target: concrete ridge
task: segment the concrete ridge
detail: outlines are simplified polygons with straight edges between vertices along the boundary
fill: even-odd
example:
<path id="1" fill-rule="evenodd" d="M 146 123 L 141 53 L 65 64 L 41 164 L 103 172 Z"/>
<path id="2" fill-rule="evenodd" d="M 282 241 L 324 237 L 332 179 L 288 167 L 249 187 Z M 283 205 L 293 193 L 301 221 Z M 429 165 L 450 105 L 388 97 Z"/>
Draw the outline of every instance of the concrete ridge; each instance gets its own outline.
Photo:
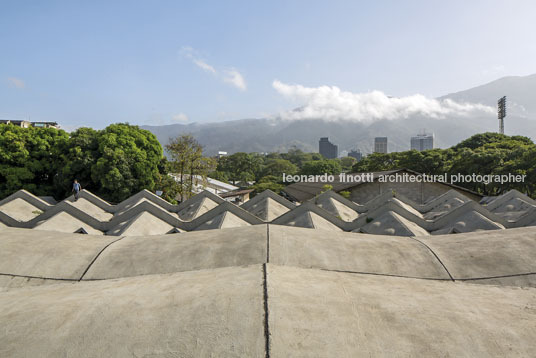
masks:
<path id="1" fill-rule="evenodd" d="M 489 209 L 488 210 L 492 211 L 504 203 L 512 199 L 517 198 L 518 198 L 532 205 L 536 205 L 536 201 L 535 200 L 520 192 L 514 189 L 512 189 L 506 193 L 500 196 L 499 196 L 485 206 Z"/>
<path id="2" fill-rule="evenodd" d="M 328 198 L 334 199 L 335 200 L 350 208 L 358 213 L 360 213 L 364 211 L 366 207 L 358 204 L 346 198 L 332 190 L 328 190 L 315 197 L 308 200 L 316 204 Z"/>
<path id="3" fill-rule="evenodd" d="M 384 211 L 378 216 L 373 218 L 371 222 L 367 223 L 359 228 L 359 232 L 374 234 L 381 234 L 371 230 L 378 222 L 378 229 L 384 230 L 391 229 L 393 230 L 392 235 L 403 236 L 408 236 L 422 234 L 430 234 L 426 229 L 414 222 L 405 218 L 392 210 Z M 382 225 L 385 225 L 386 221 L 395 221 L 395 225 L 389 228 L 385 227 L 382 229 Z M 405 231 L 405 235 L 401 232 L 396 230 L 396 226 L 400 227 Z"/>
<path id="4" fill-rule="evenodd" d="M 54 280 L 82 281 L 200 270 L 224 267 L 272 263 L 280 265 L 385 276 L 460 281 L 523 277 L 536 288 L 536 266 L 532 258 L 536 251 L 536 232 L 528 228 L 503 230 L 500 234 L 474 233 L 428 237 L 371 235 L 282 226 L 266 224 L 266 228 L 259 226 L 193 232 L 171 235 L 129 237 L 121 236 L 112 240 L 100 236 L 69 234 L 56 235 L 49 233 L 43 238 L 42 232 L 13 229 L 0 232 L 0 271 L 2 275 Z M 12 253 L 17 248 L 28 248 L 19 253 L 19 259 L 14 259 Z M 50 252 L 61 250 L 61 255 L 55 258 Z M 67 267 L 64 262 L 66 258 L 75 259 Z M 504 261 L 504 265 L 499 266 L 494 258 Z M 77 254 L 86 251 L 84 258 Z M 20 267 L 20 262 L 25 262 L 26 267 Z M 223 262 L 222 255 L 229 255 Z M 464 245 L 461 251 L 458 245 Z"/>
<path id="5" fill-rule="evenodd" d="M 472 223 L 467 230 L 511 228 L 536 225 L 536 206 L 531 204 L 536 202 L 520 192 L 513 190 L 497 198 L 488 205 L 480 205 L 454 190 L 450 190 L 423 205 L 417 205 L 401 195 L 388 191 L 371 200 L 366 205 L 361 206 L 346 199 L 333 191 L 327 191 L 315 198 L 296 206 L 280 196 L 267 190 L 240 206 L 226 201 L 212 193 L 205 191 L 177 205 L 173 205 L 146 190 L 141 191 L 117 205 L 111 205 L 85 189 L 80 193 L 80 197 L 86 200 L 100 210 L 113 215 L 108 221 L 104 221 L 73 205 L 69 198 L 55 205 L 50 205 L 25 190 L 21 190 L 0 201 L 5 204 L 17 199 L 21 199 L 33 206 L 43 208 L 42 213 L 27 221 L 19 221 L 10 216 L 8 212 L 0 211 L 0 223 L 12 227 L 32 229 L 41 223 L 52 218 L 59 213 L 64 212 L 83 223 L 90 229 L 105 233 L 120 229 L 118 225 L 131 225 L 126 221 L 135 220 L 144 210 L 173 227 L 183 231 L 190 231 L 199 228 L 206 222 L 227 211 L 251 225 L 270 223 L 282 225 L 295 219 L 307 212 L 313 213 L 344 231 L 358 231 L 369 223 L 371 218 L 375 219 L 391 211 L 431 233 L 457 232 L 461 230 L 449 229 L 457 219 L 466 215 L 477 214 L 485 221 Z M 507 216 L 498 215 L 491 210 L 517 197 L 532 206 L 514 220 L 507 220 Z M 191 204 L 202 203 L 205 198 L 219 204 L 213 208 L 214 203 L 205 208 L 206 212 L 190 221 L 183 221 L 177 213 L 191 206 L 199 214 L 200 207 Z M 421 213 L 431 212 L 442 204 L 455 199 L 459 200 L 454 204 L 464 202 L 435 216 L 423 217 Z M 252 209 L 265 201 L 267 206 L 260 211 L 271 211 L 270 219 L 261 219 L 251 212 L 261 215 Z M 310 213 L 303 219 L 305 227 L 315 227 Z M 281 205 L 278 209 L 267 207 L 270 199 Z M 345 220 L 337 214 L 340 210 L 346 211 Z M 332 205 L 324 209 L 319 206 L 321 201 L 326 201 L 325 205 Z M 359 216 L 352 221 L 354 211 Z M 282 214 L 285 208 L 291 209 Z"/>
<path id="6" fill-rule="evenodd" d="M 227 201 L 224 201 L 216 207 L 212 209 L 188 223 L 191 230 L 194 230 L 201 226 L 208 221 L 213 219 L 217 216 L 226 212 L 230 212 L 251 225 L 261 224 L 265 223 L 261 219 L 257 217 L 245 210 Z"/>
<path id="7" fill-rule="evenodd" d="M 256 195 L 256 196 L 239 206 L 248 211 L 253 206 L 264 200 L 270 198 L 289 209 L 293 209 L 297 206 L 291 202 L 283 197 L 268 189 L 266 189 L 261 193 Z"/>
<path id="8" fill-rule="evenodd" d="M 41 210 L 45 211 L 49 209 L 49 207 L 54 207 L 43 200 L 29 192 L 23 189 L 21 189 L 5 198 L 0 201 L 0 206 L 5 204 L 16 199 L 22 199 Z"/>
<path id="9" fill-rule="evenodd" d="M 312 212 L 318 215 L 332 224 L 343 230 L 346 228 L 347 223 L 340 219 L 336 217 L 327 211 L 319 207 L 312 202 L 307 202 L 303 203 L 290 211 L 273 220 L 271 223 L 274 224 L 283 225 L 289 222 L 306 213 Z"/>

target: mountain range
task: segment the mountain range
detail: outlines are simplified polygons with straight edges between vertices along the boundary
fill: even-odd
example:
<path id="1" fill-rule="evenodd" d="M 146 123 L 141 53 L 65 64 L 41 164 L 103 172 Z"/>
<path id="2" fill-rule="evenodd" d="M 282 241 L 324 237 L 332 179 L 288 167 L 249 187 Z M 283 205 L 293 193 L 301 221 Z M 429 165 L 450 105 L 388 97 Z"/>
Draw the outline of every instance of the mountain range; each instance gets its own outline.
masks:
<path id="1" fill-rule="evenodd" d="M 347 120 L 329 121 L 319 118 L 292 120 L 277 118 L 243 119 L 222 122 L 206 123 L 177 124 L 158 126 L 141 126 L 156 135 L 161 144 L 165 145 L 171 137 L 187 133 L 192 134 L 204 147 L 206 155 L 215 155 L 218 151 L 235 152 L 283 152 L 294 146 L 305 151 L 312 152 L 318 150 L 318 141 L 320 137 L 329 137 L 330 141 L 338 145 L 340 151 L 345 150 L 358 149 L 365 153 L 372 152 L 374 136 L 387 136 L 389 141 L 389 151 L 400 151 L 409 149 L 410 138 L 424 129 L 435 134 L 435 146 L 441 148 L 449 147 L 474 134 L 498 129 L 498 119 L 494 113 L 484 113 L 474 116 L 466 117 L 446 114 L 443 118 L 431 118 L 422 114 L 415 114 L 408 117 L 394 120 L 381 119 L 370 122 L 353 121 Z M 536 74 L 527 76 L 508 76 L 483 85 L 437 98 L 440 102 L 448 99 L 461 103 L 478 103 L 495 108 L 500 97 L 507 95 L 507 116 L 505 120 L 505 133 L 509 135 L 524 135 L 536 140 Z"/>

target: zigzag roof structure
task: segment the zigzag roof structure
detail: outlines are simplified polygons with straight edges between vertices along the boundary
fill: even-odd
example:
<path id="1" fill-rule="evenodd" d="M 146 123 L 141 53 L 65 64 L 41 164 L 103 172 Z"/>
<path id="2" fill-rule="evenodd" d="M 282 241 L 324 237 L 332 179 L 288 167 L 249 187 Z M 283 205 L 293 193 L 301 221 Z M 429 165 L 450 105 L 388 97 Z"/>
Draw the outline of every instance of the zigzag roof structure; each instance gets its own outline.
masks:
<path id="1" fill-rule="evenodd" d="M 536 225 L 536 201 L 517 191 L 513 190 L 501 196 L 487 200 L 485 205 L 481 205 L 455 190 L 451 190 L 421 205 L 414 202 L 395 192 L 386 192 L 365 203 L 355 203 L 332 191 L 327 191 L 299 206 L 270 191 L 265 191 L 239 206 L 229 202 L 212 193 L 205 191 L 177 205 L 173 205 L 148 191 L 144 190 L 114 206 L 86 190 L 82 190 L 76 202 L 72 196 L 54 205 L 24 190 L 21 190 L 0 201 L 0 224 L 9 227 L 77 233 L 99 234 L 121 236 L 157 235 L 172 233 L 246 226 L 267 223 L 298 227 L 399 236 L 430 235 L 471 232 L 481 230 L 495 230 Z"/>

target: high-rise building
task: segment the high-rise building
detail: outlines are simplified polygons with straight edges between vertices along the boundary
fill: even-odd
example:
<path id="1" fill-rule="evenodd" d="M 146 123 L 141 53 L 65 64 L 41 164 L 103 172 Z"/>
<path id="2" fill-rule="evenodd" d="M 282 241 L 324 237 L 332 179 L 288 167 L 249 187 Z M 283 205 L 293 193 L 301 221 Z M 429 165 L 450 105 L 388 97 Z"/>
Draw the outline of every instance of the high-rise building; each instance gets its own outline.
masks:
<path id="1" fill-rule="evenodd" d="M 358 161 L 360 161 L 362 158 L 363 157 L 361 151 L 359 150 L 351 150 L 348 154 L 349 157 L 353 157 L 354 158 Z"/>
<path id="2" fill-rule="evenodd" d="M 433 149 L 434 147 L 434 134 L 429 134 L 423 133 L 421 134 L 416 135 L 418 136 L 411 137 L 411 150 L 415 150 L 420 151 Z"/>
<path id="3" fill-rule="evenodd" d="M 374 152 L 377 153 L 387 153 L 388 151 L 388 138 L 386 137 L 376 137 L 374 140 Z"/>
<path id="4" fill-rule="evenodd" d="M 328 159 L 334 159 L 338 157 L 338 146 L 334 144 L 333 144 L 329 141 L 328 137 L 321 137 L 319 143 L 319 153 L 323 156 Z"/>

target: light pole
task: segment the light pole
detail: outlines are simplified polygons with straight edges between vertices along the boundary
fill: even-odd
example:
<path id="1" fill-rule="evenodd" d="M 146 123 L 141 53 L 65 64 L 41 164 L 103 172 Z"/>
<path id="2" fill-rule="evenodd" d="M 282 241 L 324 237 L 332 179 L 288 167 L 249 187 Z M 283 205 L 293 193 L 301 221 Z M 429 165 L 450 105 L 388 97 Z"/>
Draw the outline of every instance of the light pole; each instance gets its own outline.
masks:
<path id="1" fill-rule="evenodd" d="M 499 129 L 499 133 L 504 134 L 504 118 L 506 115 L 506 96 L 502 96 L 498 101 L 498 109 Z"/>

